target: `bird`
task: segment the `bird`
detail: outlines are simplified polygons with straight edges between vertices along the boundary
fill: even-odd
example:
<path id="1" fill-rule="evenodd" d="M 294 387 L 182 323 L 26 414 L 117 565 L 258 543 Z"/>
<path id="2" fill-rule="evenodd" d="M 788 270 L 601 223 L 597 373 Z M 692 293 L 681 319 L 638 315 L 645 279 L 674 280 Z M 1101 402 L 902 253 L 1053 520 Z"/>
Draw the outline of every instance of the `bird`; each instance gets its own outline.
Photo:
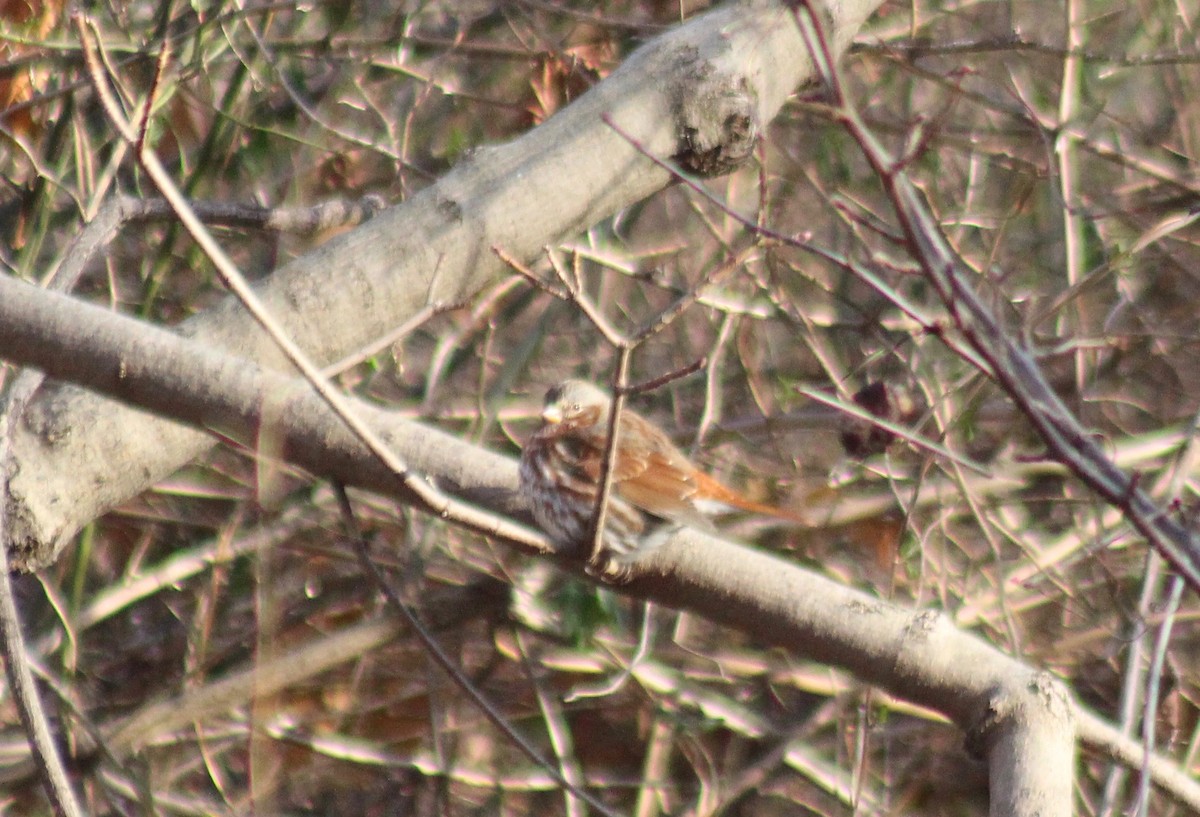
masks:
<path id="1" fill-rule="evenodd" d="M 632 410 L 623 409 L 619 417 L 602 549 L 619 556 L 639 551 L 666 525 L 712 530 L 711 517 L 736 510 L 777 517 L 801 525 L 808 524 L 801 514 L 754 501 L 701 471 L 672 442 L 663 430 Z M 520 464 L 520 488 L 536 521 L 559 549 L 590 551 L 589 533 L 596 507 L 608 436 L 611 399 L 608 393 L 587 381 L 569 379 L 547 390 L 542 415 L 543 424 L 523 446 Z"/>

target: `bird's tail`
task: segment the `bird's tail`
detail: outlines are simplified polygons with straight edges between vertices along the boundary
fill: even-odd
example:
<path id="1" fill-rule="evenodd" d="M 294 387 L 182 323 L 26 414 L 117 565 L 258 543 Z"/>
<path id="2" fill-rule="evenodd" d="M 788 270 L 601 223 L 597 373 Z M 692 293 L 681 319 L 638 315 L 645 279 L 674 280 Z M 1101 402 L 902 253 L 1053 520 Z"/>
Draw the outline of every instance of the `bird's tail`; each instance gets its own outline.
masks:
<path id="1" fill-rule="evenodd" d="M 803 513 L 755 501 L 701 472 L 697 472 L 693 477 L 697 487 L 696 500 L 702 497 L 704 501 L 708 501 L 746 512 L 769 516 L 789 521 L 804 527 L 809 527 L 813 524 Z"/>

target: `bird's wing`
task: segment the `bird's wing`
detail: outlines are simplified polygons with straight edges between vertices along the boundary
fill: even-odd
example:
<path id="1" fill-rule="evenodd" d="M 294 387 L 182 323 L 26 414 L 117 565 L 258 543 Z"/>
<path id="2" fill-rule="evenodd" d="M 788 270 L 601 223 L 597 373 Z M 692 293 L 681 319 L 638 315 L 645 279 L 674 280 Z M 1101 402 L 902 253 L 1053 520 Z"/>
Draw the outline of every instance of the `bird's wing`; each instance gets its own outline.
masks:
<path id="1" fill-rule="evenodd" d="M 705 529 L 711 529 L 712 525 L 704 514 L 694 505 L 693 496 L 697 490 L 695 466 L 659 432 L 649 438 L 651 444 L 639 447 L 622 446 L 613 471 L 613 486 L 621 498 L 644 511 L 659 517 Z"/>
<path id="2" fill-rule="evenodd" d="M 692 523 L 695 517 L 704 518 L 696 510 L 690 499 L 696 488 L 689 473 L 655 453 L 643 456 L 619 458 L 618 468 L 614 472 L 614 486 L 622 498 L 645 511 L 661 517 Z"/>

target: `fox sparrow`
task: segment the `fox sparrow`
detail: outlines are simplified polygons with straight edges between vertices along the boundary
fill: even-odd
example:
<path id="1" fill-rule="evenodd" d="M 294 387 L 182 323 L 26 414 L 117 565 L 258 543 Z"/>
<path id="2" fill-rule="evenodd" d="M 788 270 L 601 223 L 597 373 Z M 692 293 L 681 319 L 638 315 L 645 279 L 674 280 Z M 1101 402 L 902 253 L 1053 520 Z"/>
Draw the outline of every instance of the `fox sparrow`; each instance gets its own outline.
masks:
<path id="1" fill-rule="evenodd" d="M 621 411 L 604 532 L 604 548 L 619 555 L 632 552 L 644 543 L 646 537 L 664 522 L 711 530 L 709 516 L 736 509 L 774 516 L 805 524 L 802 516 L 750 500 L 700 471 L 669 439 L 662 430 L 630 410 Z M 610 395 L 584 381 L 568 380 L 548 390 L 542 415 L 544 423 L 523 448 L 520 467 L 520 484 L 538 524 L 563 548 L 585 548 L 596 503 L 607 441 Z"/>

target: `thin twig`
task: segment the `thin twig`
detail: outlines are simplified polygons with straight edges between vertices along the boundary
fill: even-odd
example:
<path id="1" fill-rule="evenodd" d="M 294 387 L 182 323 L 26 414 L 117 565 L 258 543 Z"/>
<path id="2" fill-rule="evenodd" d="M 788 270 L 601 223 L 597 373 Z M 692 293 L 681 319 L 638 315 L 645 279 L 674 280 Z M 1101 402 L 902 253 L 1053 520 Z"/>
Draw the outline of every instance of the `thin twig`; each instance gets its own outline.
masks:
<path id="1" fill-rule="evenodd" d="M 871 424 L 907 441 L 915 448 L 927 451 L 964 467 L 986 478 L 992 478 L 992 473 L 986 466 L 963 456 L 931 440 L 926 439 L 915 434 L 905 426 L 875 415 L 858 405 L 842 401 L 810 388 L 798 388 L 797 393 L 819 403 L 836 409 L 840 412 Z"/>
<path id="2" fill-rule="evenodd" d="M 137 135 L 134 147 L 135 153 L 139 154 L 146 149 L 146 141 L 155 103 L 172 54 L 170 38 L 164 38 L 163 43 L 155 62 L 155 66 L 150 87 L 146 95 L 137 131 Z"/>
<path id="3" fill-rule="evenodd" d="M 1146 817 L 1149 813 L 1149 798 L 1153 780 L 1150 768 L 1155 746 L 1156 713 L 1159 702 L 1159 694 L 1168 645 L 1185 586 L 1181 576 L 1174 576 L 1170 585 L 1163 621 L 1157 636 L 1144 697 L 1144 711 L 1142 715 L 1142 737 L 1143 757 L 1136 805 L 1132 813 L 1136 817 Z"/>
<path id="4" fill-rule="evenodd" d="M 612 380 L 612 396 L 608 416 L 608 424 L 605 448 L 602 459 L 595 507 L 589 533 L 591 548 L 588 564 L 600 569 L 604 551 L 604 534 L 608 504 L 612 491 L 620 432 L 620 419 L 626 397 L 625 391 L 633 345 L 628 343 L 618 346 L 617 362 Z"/>
<path id="5" fill-rule="evenodd" d="M 1065 254 L 1065 273 L 1068 287 L 1074 288 L 1082 279 L 1087 249 L 1087 221 L 1080 210 L 1081 170 L 1076 136 L 1064 128 L 1055 140 L 1054 149 L 1058 159 L 1058 173 L 1063 219 L 1063 239 Z M 1069 53 L 1063 62 L 1059 107 L 1059 119 L 1061 126 L 1074 122 L 1083 108 L 1082 94 L 1083 60 L 1075 51 L 1082 47 L 1085 27 L 1090 21 L 1084 11 L 1083 0 L 1065 0 L 1065 26 Z M 1082 300 L 1078 300 L 1069 314 L 1059 316 L 1059 334 L 1079 334 L 1087 324 Z M 1075 384 L 1076 392 L 1081 395 L 1086 385 L 1086 351 L 1080 347 L 1074 354 Z"/>
<path id="6" fill-rule="evenodd" d="M 624 407 L 625 393 L 631 356 L 639 341 L 628 338 L 614 328 L 585 295 L 579 283 L 579 276 L 569 277 L 554 254 L 547 247 L 547 256 L 561 283 L 567 291 L 570 301 L 578 307 L 618 353 L 611 382 L 612 394 L 608 408 L 605 444 L 597 483 L 598 489 L 586 539 L 590 543 L 588 565 L 602 575 L 607 575 L 602 564 L 605 549 L 604 536 L 619 442 L 620 418 Z"/>
<path id="7" fill-rule="evenodd" d="M 1139 704 L 1146 692 L 1146 673 L 1145 658 L 1149 634 L 1145 622 L 1160 602 L 1165 576 L 1163 559 L 1154 551 L 1149 551 L 1145 556 L 1142 585 L 1137 611 L 1125 625 L 1124 635 L 1128 640 L 1128 648 L 1126 652 L 1121 693 L 1115 715 L 1123 735 L 1131 738 L 1138 725 Z M 1113 764 L 1106 777 L 1099 806 L 1096 811 L 1097 817 L 1110 817 L 1125 810 L 1122 806 L 1129 768 L 1122 764 Z"/>
<path id="8" fill-rule="evenodd" d="M 698 372 L 706 366 L 707 358 L 702 357 L 689 364 L 661 375 L 633 384 L 627 385 L 623 391 L 628 395 L 648 393 L 658 390 L 667 384 L 689 376 Z"/>
<path id="9" fill-rule="evenodd" d="M 577 757 L 570 727 L 564 715 L 562 703 L 570 703 L 559 698 L 553 688 L 549 689 L 543 679 L 535 674 L 526 638 L 520 629 L 513 628 L 512 633 L 523 666 L 535 695 L 551 746 L 562 770 L 562 776 L 570 782 L 573 787 L 579 788 L 585 785 L 585 777 Z M 565 794 L 565 807 L 566 817 L 586 817 L 587 811 L 570 789 Z"/>
<path id="10" fill-rule="evenodd" d="M 370 194 L 357 200 L 333 199 L 302 207 L 267 207 L 251 204 L 189 200 L 189 205 L 203 223 L 219 226 L 307 235 L 338 227 L 355 226 L 369 220 L 387 205 L 381 196 Z M 58 289 L 69 289 L 84 271 L 87 264 L 112 242 L 121 229 L 127 225 L 175 218 L 175 211 L 165 198 L 140 198 L 119 193 L 107 200 L 96 215 L 71 242 L 62 258 L 62 262 L 43 279 L 44 286 L 54 281 Z"/>

